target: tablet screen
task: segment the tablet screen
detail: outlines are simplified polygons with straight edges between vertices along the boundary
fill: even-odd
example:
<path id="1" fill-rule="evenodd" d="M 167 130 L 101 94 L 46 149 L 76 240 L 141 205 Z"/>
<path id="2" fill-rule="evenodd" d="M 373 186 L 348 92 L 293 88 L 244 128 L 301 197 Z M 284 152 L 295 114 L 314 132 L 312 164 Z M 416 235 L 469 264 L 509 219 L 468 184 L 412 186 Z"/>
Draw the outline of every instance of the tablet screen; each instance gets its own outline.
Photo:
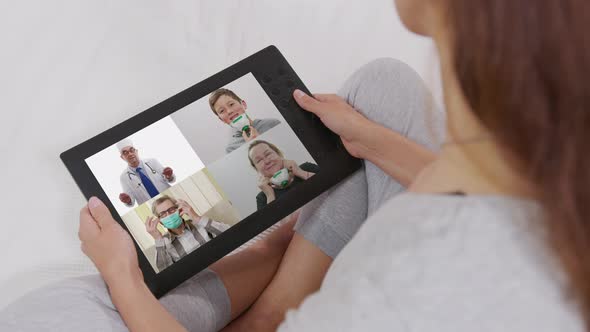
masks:
<path id="1" fill-rule="evenodd" d="M 89 157 L 85 161 L 114 206 L 154 270 L 159 272 L 178 261 L 204 244 L 301 183 L 319 171 L 319 167 L 251 73 L 240 78 L 160 120 L 130 135 L 125 139 Z"/>

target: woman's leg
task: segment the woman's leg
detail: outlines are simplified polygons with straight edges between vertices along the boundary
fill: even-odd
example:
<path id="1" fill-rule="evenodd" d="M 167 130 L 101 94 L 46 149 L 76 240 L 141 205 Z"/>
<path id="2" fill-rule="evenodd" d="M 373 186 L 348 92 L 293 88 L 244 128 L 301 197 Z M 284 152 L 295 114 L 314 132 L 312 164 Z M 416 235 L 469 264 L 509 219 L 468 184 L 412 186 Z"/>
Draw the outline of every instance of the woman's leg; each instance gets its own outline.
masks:
<path id="1" fill-rule="evenodd" d="M 283 320 L 286 310 L 297 307 L 305 297 L 319 288 L 324 276 L 332 261 L 353 236 L 369 215 L 391 197 L 406 189 L 370 162 L 365 162 L 363 168 L 304 207 L 296 227 L 296 233 L 287 250 L 276 275 L 249 311 L 229 326 L 227 330 L 236 329 L 275 330 L 277 325 Z M 443 127 L 443 115 L 435 109 L 432 97 L 422 80 L 410 67 L 399 61 L 391 59 L 378 59 L 362 67 L 349 78 L 338 94 L 368 118 L 385 126 L 423 145 L 429 150 L 437 150 Z"/>
<path id="2" fill-rule="evenodd" d="M 93 275 L 69 279 L 39 289 L 28 294 L 11 304 L 0 312 L 0 331 L 21 331 L 25 332 L 42 331 L 122 331 L 128 330 L 116 309 L 112 303 L 106 286 L 100 275 Z M 216 331 L 223 327 L 229 319 L 229 301 L 223 285 L 215 273 L 209 270 L 205 270 L 189 280 L 162 298 L 161 302 L 180 322 L 190 330 L 209 331 Z"/>
<path id="3" fill-rule="evenodd" d="M 294 219 L 280 227 L 274 232 L 241 252 L 226 257 L 188 280 L 161 298 L 160 303 L 184 326 L 191 331 L 218 331 L 252 304 L 274 275 L 284 252 L 293 234 Z M 127 331 L 125 324 L 112 302 L 107 287 L 99 274 L 65 280 L 29 293 L 0 311 L 0 331 Z"/>
<path id="4" fill-rule="evenodd" d="M 437 107 L 430 91 L 416 72 L 410 67 L 401 61 L 389 58 L 381 58 L 373 61 L 362 67 L 348 79 L 337 94 L 343 98 L 351 105 L 369 119 L 382 125 L 402 135 L 432 151 L 438 151 L 444 135 L 444 115 Z M 402 192 L 406 189 L 371 162 L 365 161 L 365 170 L 368 187 L 368 214 L 372 213 L 386 201 L 396 194 Z"/>

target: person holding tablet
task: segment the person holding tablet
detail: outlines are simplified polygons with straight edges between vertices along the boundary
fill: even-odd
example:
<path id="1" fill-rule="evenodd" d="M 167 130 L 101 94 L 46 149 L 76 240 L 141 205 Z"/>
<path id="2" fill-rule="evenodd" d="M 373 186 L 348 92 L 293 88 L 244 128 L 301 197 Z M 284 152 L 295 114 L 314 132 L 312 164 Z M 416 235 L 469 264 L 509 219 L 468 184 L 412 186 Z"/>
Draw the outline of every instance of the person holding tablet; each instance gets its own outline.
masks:
<path id="1" fill-rule="evenodd" d="M 163 195 L 154 201 L 152 205 L 152 213 L 154 214 L 146 219 L 146 231 L 155 239 L 156 253 L 156 266 L 160 271 L 164 269 L 223 232 L 229 228 L 229 225 L 215 221 L 205 216 L 199 216 L 189 203 L 181 199 L 177 200 L 167 195 Z M 168 234 L 162 235 L 157 228 L 158 223 L 168 230 Z M 189 217 L 188 220 L 183 219 L 183 216 Z"/>
<path id="2" fill-rule="evenodd" d="M 398 61 L 381 59 L 364 67 L 349 80 L 339 95 L 308 95 L 296 90 L 293 95 L 301 107 L 317 115 L 326 126 L 338 134 L 351 154 L 364 159 L 366 167 L 302 210 L 297 231 L 275 270 L 269 270 L 273 280 L 253 300 L 246 313 L 234 313 L 241 299 L 228 270 L 218 269 L 213 276 L 204 272 L 193 289 L 212 291 L 184 302 L 176 291 L 157 301 L 143 282 L 131 237 L 112 219 L 105 205 L 93 197 L 81 211 L 80 228 L 83 249 L 96 265 L 108 285 L 111 298 L 105 297 L 106 286 L 96 287 L 89 299 L 88 288 L 57 293 L 67 309 L 75 308 L 78 315 L 58 311 L 54 289 L 23 300 L 2 316 L 15 321 L 34 332 L 61 314 L 61 324 L 76 328 L 85 318 L 112 330 L 155 331 L 216 330 L 241 314 L 227 329 L 260 331 L 271 330 L 288 331 L 499 331 L 588 331 L 590 323 L 590 259 L 590 211 L 588 204 L 590 123 L 588 79 L 590 69 L 590 37 L 587 26 L 590 3 L 575 0 L 547 1 L 479 0 L 395 0 L 403 24 L 416 33 L 432 36 L 439 52 L 447 118 L 447 136 L 439 152 L 437 142 L 428 137 L 429 123 L 438 126 L 429 93 L 415 72 Z M 214 292 L 221 280 L 227 292 Z M 187 315 L 184 305 L 191 305 L 194 318 Z M 115 306 L 121 315 L 107 315 Z M 202 318 L 205 311 L 212 312 L 210 320 Z M 333 232 L 349 229 L 353 234 Z M 334 236 L 332 243 L 323 236 Z"/>
<path id="3" fill-rule="evenodd" d="M 291 220 L 246 250 L 226 256 L 157 300 L 137 277 L 142 271 L 133 264 L 137 259 L 132 241 L 111 217 L 105 205 L 94 197 L 82 210 L 80 221 L 82 243 L 89 243 L 86 234 L 104 234 L 105 241 L 96 241 L 94 246 L 84 250 L 91 257 L 95 257 L 96 264 L 106 277 L 96 276 L 81 278 L 40 290 L 14 304 L 0 316 L 0 323 L 26 331 L 38 331 L 35 321 L 20 319 L 31 315 L 31 306 L 35 304 L 35 315 L 46 310 L 55 328 L 81 326 L 82 322 L 92 318 L 101 329 L 120 331 L 150 329 L 154 330 L 180 328 L 175 320 L 191 331 L 217 331 L 230 323 L 227 330 L 274 331 L 284 319 L 287 311 L 298 307 L 305 298 L 319 289 L 330 266 L 368 217 L 389 199 L 403 192 L 422 169 L 436 158 L 437 139 L 430 134 L 432 127 L 439 128 L 443 124 L 438 112 L 431 113 L 432 98 L 420 77 L 407 65 L 393 59 L 380 59 L 362 67 L 347 80 L 338 94 L 343 99 L 333 113 L 343 122 L 339 126 L 358 130 L 369 135 L 378 144 L 374 154 L 366 156 L 365 167 L 306 205 Z M 68 301 L 76 306 L 74 319 L 57 319 L 53 299 L 56 292 L 67 294 Z M 341 136 L 349 152 L 360 158 L 360 144 L 350 144 L 351 134 Z M 104 258 L 107 250 L 118 252 L 116 263 L 121 267 L 115 273 L 114 262 Z M 335 106 L 324 101 L 338 98 L 322 96 L 322 105 L 331 109 Z M 104 233 L 92 233 L 97 222 Z M 103 242 L 103 249 L 88 250 Z M 47 325 L 47 319 L 40 317 L 37 321 Z M 116 287 L 109 295 L 109 283 Z"/>
<path id="4" fill-rule="evenodd" d="M 140 205 L 159 194 L 170 187 L 170 183 L 175 182 L 175 176 L 171 167 L 163 167 L 158 160 L 153 158 L 142 160 L 139 156 L 138 150 L 134 147 L 133 142 L 129 139 L 125 139 L 116 144 L 122 158 L 129 166 L 121 173 L 120 180 L 123 191 L 119 196 L 119 200 L 127 206 L 131 207 L 136 203 Z"/>
<path id="5" fill-rule="evenodd" d="M 249 145 L 248 156 L 251 166 L 258 172 L 259 178 L 258 184 L 261 191 L 256 197 L 258 211 L 273 201 L 298 184 L 308 179 L 319 171 L 319 167 L 312 163 L 306 162 L 300 165 L 292 160 L 285 159 L 283 153 L 278 147 L 271 143 L 263 140 L 257 140 Z"/>
<path id="6" fill-rule="evenodd" d="M 238 148 L 245 143 L 253 140 L 261 134 L 280 124 L 280 121 L 276 119 L 253 119 L 246 113 L 247 107 L 246 101 L 240 98 L 236 93 L 229 89 L 221 88 L 211 93 L 209 99 L 209 104 L 212 111 L 220 120 L 234 129 L 231 135 L 230 140 L 226 148 L 226 153 L 229 153 Z"/>

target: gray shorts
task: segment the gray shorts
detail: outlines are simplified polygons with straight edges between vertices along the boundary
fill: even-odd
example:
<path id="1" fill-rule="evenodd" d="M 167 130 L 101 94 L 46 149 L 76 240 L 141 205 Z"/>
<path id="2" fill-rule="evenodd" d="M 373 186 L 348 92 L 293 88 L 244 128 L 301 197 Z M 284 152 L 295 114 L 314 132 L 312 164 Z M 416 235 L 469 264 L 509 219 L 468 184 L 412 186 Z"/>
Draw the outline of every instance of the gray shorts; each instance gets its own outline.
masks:
<path id="1" fill-rule="evenodd" d="M 417 74 L 405 64 L 391 59 L 379 59 L 366 65 L 356 72 L 344 85 L 338 94 L 371 120 L 378 122 L 433 150 L 437 149 L 443 127 L 442 114 L 436 111 L 430 94 Z M 0 331 L 127 331 L 126 327 L 111 301 L 107 288 L 100 275 L 67 280 L 32 292 L 0 311 Z M 331 257 L 335 257 L 354 235 L 367 217 L 392 196 L 403 191 L 403 187 L 370 162 L 365 162 L 363 168 L 326 193 L 316 199 L 303 208 L 295 230 Z M 160 301 L 174 317 L 190 331 L 217 331 L 227 324 L 230 318 L 230 301 L 225 288 L 219 277 L 210 270 L 205 270 L 162 297 Z"/>
<path id="2" fill-rule="evenodd" d="M 11 304 L 0 312 L 0 331 L 22 332 L 45 331 L 94 331 L 99 332 L 128 330 L 112 302 L 106 285 L 100 275 L 92 275 L 83 277 L 67 279 L 31 292 Z M 228 323 L 230 315 L 230 301 L 224 286 L 218 276 L 210 270 L 204 270 L 160 299 L 161 304 L 184 326 L 191 331 L 218 331 Z"/>

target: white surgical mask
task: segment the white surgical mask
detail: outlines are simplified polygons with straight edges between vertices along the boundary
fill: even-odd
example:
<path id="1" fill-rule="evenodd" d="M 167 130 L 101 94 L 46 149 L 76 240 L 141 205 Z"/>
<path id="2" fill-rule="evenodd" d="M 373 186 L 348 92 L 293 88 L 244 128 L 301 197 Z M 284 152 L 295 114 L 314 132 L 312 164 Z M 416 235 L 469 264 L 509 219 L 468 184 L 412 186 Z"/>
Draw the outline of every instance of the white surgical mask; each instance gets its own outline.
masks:
<path id="1" fill-rule="evenodd" d="M 290 176 L 287 168 L 283 168 L 274 174 L 270 179 L 272 184 L 277 187 L 282 189 L 286 187 L 289 183 Z"/>
<path id="2" fill-rule="evenodd" d="M 247 130 L 250 126 L 250 121 L 248 116 L 244 113 L 235 118 L 234 120 L 230 122 L 230 126 L 235 129 L 241 131 Z"/>

